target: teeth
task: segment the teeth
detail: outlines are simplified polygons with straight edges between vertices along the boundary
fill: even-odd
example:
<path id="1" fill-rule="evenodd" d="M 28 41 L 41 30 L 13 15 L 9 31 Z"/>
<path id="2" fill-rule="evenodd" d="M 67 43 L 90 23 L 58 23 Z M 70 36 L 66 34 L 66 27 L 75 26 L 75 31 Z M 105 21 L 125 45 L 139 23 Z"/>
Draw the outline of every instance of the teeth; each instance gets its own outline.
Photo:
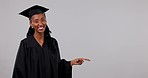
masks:
<path id="1" fill-rule="evenodd" d="M 38 29 L 43 29 L 45 27 L 38 27 Z"/>

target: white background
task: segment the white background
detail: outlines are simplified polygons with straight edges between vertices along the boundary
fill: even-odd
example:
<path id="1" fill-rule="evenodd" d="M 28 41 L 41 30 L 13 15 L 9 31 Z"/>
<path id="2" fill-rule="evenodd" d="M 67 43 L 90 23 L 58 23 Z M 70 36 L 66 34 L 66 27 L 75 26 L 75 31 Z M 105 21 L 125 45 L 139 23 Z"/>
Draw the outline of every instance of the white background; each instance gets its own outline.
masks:
<path id="1" fill-rule="evenodd" d="M 29 27 L 29 20 L 22 16 L 18 15 L 18 13 L 27 8 L 37 4 L 44 6 L 50 9 L 46 14 L 49 28 L 52 32 L 52 36 L 58 40 L 61 53 L 61 57 L 66 59 L 71 60 L 78 57 L 83 57 L 90 58 L 92 62 L 85 62 L 82 66 L 73 66 L 73 78 L 148 78 L 148 0 L 4 0 L 0 2 L 0 78 L 11 78 L 15 60 L 19 44 L 21 40 L 25 37 Z"/>

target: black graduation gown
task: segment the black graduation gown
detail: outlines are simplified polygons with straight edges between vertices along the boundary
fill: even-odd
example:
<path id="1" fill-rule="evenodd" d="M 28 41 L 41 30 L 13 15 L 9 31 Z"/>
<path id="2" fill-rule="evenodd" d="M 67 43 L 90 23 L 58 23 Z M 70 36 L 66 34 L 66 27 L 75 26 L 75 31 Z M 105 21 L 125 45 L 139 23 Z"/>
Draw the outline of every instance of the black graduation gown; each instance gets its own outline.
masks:
<path id="1" fill-rule="evenodd" d="M 63 60 L 65 59 L 60 59 L 60 55 L 57 40 L 53 38 L 49 39 L 51 40 L 51 42 L 50 44 L 53 44 L 52 49 L 48 47 L 49 44 L 47 44 L 48 39 L 44 41 L 42 48 L 36 40 L 35 40 L 34 36 L 30 36 L 30 37 L 23 39 L 20 44 L 16 59 L 14 67 L 13 75 L 12 78 L 72 78 L 72 68 L 69 61 Z M 54 47 L 54 51 L 52 50 Z"/>

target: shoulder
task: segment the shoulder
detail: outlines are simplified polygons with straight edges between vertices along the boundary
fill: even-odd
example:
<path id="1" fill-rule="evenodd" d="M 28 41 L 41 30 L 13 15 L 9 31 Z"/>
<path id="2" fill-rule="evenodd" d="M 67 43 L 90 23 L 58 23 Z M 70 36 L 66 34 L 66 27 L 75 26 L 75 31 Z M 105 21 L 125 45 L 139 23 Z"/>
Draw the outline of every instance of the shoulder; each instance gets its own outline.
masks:
<path id="1" fill-rule="evenodd" d="M 52 37 L 48 38 L 47 37 L 47 42 L 48 40 L 50 44 L 57 45 L 58 43 L 56 38 Z"/>
<path id="2" fill-rule="evenodd" d="M 21 40 L 21 44 L 29 44 L 33 42 L 33 36 L 30 36 Z"/>
<path id="3" fill-rule="evenodd" d="M 58 44 L 58 42 L 56 38 L 52 37 L 51 38 L 51 42 L 55 44 Z"/>
<path id="4" fill-rule="evenodd" d="M 51 38 L 52 41 L 56 41 L 57 42 L 56 38 L 52 37 Z"/>

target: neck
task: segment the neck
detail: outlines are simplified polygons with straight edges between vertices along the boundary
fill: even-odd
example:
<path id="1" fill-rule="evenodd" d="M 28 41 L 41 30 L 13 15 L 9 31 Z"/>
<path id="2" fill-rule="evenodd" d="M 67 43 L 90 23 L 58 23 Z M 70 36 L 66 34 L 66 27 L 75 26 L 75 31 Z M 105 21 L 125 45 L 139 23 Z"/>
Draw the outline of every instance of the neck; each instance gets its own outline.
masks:
<path id="1" fill-rule="evenodd" d="M 42 48 L 44 41 L 44 33 L 39 33 L 35 32 L 34 35 L 35 38 Z"/>
<path id="2" fill-rule="evenodd" d="M 34 36 L 42 38 L 43 36 L 44 38 L 44 33 L 40 33 L 36 32 L 35 31 Z"/>
<path id="3" fill-rule="evenodd" d="M 39 33 L 35 32 L 34 35 L 34 36 L 38 41 L 42 41 L 43 43 L 44 39 L 44 33 Z"/>

